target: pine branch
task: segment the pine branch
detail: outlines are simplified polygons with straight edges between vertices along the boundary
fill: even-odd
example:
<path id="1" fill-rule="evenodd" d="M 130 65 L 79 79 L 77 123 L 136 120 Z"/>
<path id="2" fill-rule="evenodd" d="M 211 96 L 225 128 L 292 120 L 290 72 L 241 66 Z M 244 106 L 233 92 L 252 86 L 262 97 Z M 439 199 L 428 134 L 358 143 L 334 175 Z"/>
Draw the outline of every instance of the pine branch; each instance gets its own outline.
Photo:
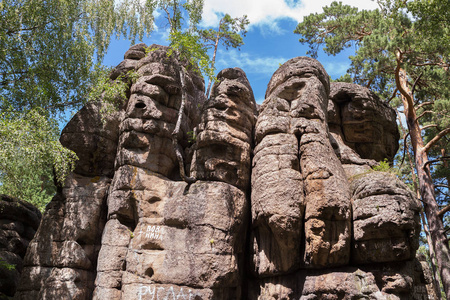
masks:
<path id="1" fill-rule="evenodd" d="M 416 120 L 418 120 L 426 114 L 429 113 L 436 113 L 432 111 L 425 111 L 423 112 L 418 116 L 417 116 Z"/>
<path id="2" fill-rule="evenodd" d="M 450 128 L 446 128 L 440 132 L 431 140 L 426 144 L 422 150 L 422 151 L 427 152 L 428 152 L 430 148 L 438 142 L 441 138 L 450 133 Z"/>
<path id="3" fill-rule="evenodd" d="M 424 169 L 427 165 L 435 163 L 446 160 L 449 160 L 450 158 L 450 156 L 444 156 L 446 157 L 442 157 L 438 159 L 432 160 L 427 161 L 424 165 L 423 163 L 423 167 Z"/>
<path id="4" fill-rule="evenodd" d="M 425 102 L 420 104 L 415 108 L 418 109 L 419 109 L 423 107 L 423 106 L 430 105 L 434 104 L 434 101 L 428 101 L 430 102 Z"/>
<path id="5" fill-rule="evenodd" d="M 425 129 L 434 127 L 438 127 L 438 125 L 436 124 L 429 124 L 431 125 L 427 125 L 420 128 L 421 130 L 425 130 Z"/>
<path id="6" fill-rule="evenodd" d="M 389 102 L 392 101 L 395 97 L 398 91 L 398 90 L 396 87 L 392 95 L 387 102 L 387 103 L 391 103 Z"/>
<path id="7" fill-rule="evenodd" d="M 445 213 L 449 211 L 450 211 L 450 204 L 446 206 L 437 213 L 438 217 L 442 218 Z"/>
<path id="8" fill-rule="evenodd" d="M 422 76 L 423 75 L 423 71 L 417 78 L 414 83 L 412 87 L 412 92 L 410 92 L 414 95 L 415 90 L 416 86 L 416 85 Z"/>

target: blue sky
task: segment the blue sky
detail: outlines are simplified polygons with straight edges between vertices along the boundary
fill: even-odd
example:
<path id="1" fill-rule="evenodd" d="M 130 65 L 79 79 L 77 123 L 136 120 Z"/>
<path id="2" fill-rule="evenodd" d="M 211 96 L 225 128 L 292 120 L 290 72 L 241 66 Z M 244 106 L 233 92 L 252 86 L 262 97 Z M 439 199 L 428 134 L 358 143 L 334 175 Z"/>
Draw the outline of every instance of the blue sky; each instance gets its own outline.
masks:
<path id="1" fill-rule="evenodd" d="M 262 104 L 268 82 L 276 69 L 290 58 L 306 55 L 309 46 L 300 44 L 298 40 L 300 36 L 293 33 L 298 23 L 302 21 L 303 17 L 312 13 L 322 11 L 322 7 L 330 4 L 332 0 L 209 0 L 205 0 L 202 25 L 206 27 L 216 27 L 222 15 L 227 13 L 234 17 L 239 17 L 246 14 L 250 21 L 247 35 L 244 39 L 244 44 L 240 50 L 234 49 L 227 50 L 219 46 L 216 62 L 216 73 L 227 67 L 239 67 L 245 71 L 252 87 L 257 103 Z M 322 53 L 318 58 L 333 79 L 337 78 L 344 74 L 349 66 L 348 56 L 352 54 L 352 49 L 337 56 L 328 56 Z M 113 40 L 103 63 L 108 66 L 115 66 L 121 62 L 124 54 L 130 45 L 130 41 L 120 40 Z M 159 30 L 141 41 L 149 45 L 153 43 L 167 45 L 168 43 L 166 39 L 167 34 L 165 30 Z M 342 0 L 342 2 L 363 9 L 377 9 L 376 1 L 366 0 Z"/>

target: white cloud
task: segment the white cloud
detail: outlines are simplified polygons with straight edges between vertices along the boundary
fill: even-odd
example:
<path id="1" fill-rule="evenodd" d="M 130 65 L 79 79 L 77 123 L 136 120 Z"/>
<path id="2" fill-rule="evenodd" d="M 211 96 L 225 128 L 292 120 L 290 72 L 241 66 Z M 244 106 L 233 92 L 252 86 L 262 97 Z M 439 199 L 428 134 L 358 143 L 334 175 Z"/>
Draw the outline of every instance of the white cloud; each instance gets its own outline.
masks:
<path id="1" fill-rule="evenodd" d="M 290 19 L 299 22 L 303 21 L 303 17 L 316 12 L 321 12 L 323 6 L 329 6 L 334 0 L 305 0 L 301 1 L 297 0 L 211 0 L 205 0 L 203 16 L 203 24 L 206 26 L 217 26 L 221 15 L 227 13 L 234 17 L 247 15 L 250 21 L 250 26 L 262 26 L 275 31 L 279 30 L 277 20 L 284 18 Z M 370 0 L 340 0 L 345 4 L 357 7 L 360 9 L 374 9 L 378 7 L 377 2 Z"/>
<path id="2" fill-rule="evenodd" d="M 230 49 L 227 51 L 219 50 L 218 56 L 219 58 L 216 64 L 218 71 L 222 68 L 233 67 L 238 67 L 243 69 L 246 73 L 261 74 L 271 74 L 277 70 L 279 66 L 289 59 L 282 57 L 275 57 L 271 56 L 267 57 L 263 57 L 253 56 L 248 53 L 239 51 L 235 49 Z"/>

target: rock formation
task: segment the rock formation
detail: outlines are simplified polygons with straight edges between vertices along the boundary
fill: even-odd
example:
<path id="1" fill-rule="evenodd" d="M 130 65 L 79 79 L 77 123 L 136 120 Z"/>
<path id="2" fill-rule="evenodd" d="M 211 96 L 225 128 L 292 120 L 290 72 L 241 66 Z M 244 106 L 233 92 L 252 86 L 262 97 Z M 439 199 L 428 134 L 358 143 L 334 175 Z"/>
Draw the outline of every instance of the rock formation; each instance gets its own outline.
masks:
<path id="1" fill-rule="evenodd" d="M 23 267 L 23 260 L 29 243 L 35 234 L 42 216 L 39 210 L 29 203 L 21 201 L 5 195 L 0 195 L 0 286 L 0 299 L 14 296 Z"/>
<path id="2" fill-rule="evenodd" d="M 249 82 L 241 68 L 230 68 L 219 72 L 209 100 L 205 99 L 203 80 L 193 71 L 186 74 L 187 105 L 184 111 L 181 145 L 185 156 L 185 169 L 198 180 L 190 185 L 182 181 L 171 139 L 181 101 L 182 88 L 173 57 L 167 56 L 167 47 L 152 45 L 147 55 L 143 43 L 127 50 L 125 59 L 111 74 L 112 80 L 132 69 L 140 76 L 128 89 L 127 96 L 119 111 L 102 119 L 101 102 L 90 103 L 76 114 L 63 131 L 60 142 L 77 153 L 80 159 L 75 170 L 47 208 L 41 225 L 27 252 L 24 270 L 15 299 L 373 299 L 433 299 L 433 291 L 425 264 L 415 260 L 419 230 L 419 204 L 408 188 L 392 175 L 373 171 L 370 167 L 385 158 L 391 161 L 398 147 L 394 112 L 367 89 L 354 85 L 329 82 L 327 73 L 316 60 L 304 57 L 292 58 L 277 70 L 269 83 L 264 102 L 258 111 Z"/>

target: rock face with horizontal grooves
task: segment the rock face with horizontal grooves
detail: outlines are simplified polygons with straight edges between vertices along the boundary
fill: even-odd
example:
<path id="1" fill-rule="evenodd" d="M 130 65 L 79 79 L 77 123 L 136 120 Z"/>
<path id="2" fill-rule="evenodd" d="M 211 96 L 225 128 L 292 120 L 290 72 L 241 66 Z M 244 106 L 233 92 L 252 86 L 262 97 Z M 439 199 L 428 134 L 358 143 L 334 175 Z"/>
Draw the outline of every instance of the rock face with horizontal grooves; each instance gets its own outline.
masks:
<path id="1" fill-rule="evenodd" d="M 302 267 L 315 268 L 348 264 L 350 253 L 351 229 L 351 218 L 350 193 L 347 178 L 340 162 L 333 150 L 328 135 L 326 107 L 328 103 L 329 85 L 327 73 L 317 61 L 303 56 L 288 61 L 277 70 L 269 83 L 266 98 L 260 110 L 255 130 L 256 143 L 252 177 L 252 209 L 253 261 L 256 273 L 263 276 L 286 273 Z"/>
<path id="2" fill-rule="evenodd" d="M 196 297 L 202 299 L 233 299 L 241 293 L 241 278 L 246 224 L 245 219 L 248 207 L 246 192 L 249 184 L 250 162 L 252 127 L 255 121 L 253 111 L 255 104 L 252 92 L 244 73 L 239 70 L 229 70 L 218 76 L 221 83 L 213 86 L 212 95 L 221 95 L 211 99 L 206 106 L 194 149 L 192 166 L 193 172 L 200 180 L 190 186 L 179 180 L 178 165 L 172 145 L 171 134 L 174 128 L 181 99 L 181 86 L 178 73 L 165 48 L 152 46 L 153 50 L 139 62 L 136 69 L 140 77 L 131 87 L 131 93 L 124 119 L 120 125 L 120 134 L 116 163 L 116 169 L 108 198 L 108 219 L 102 239 L 102 246 L 99 256 L 94 299 L 137 299 L 173 297 Z M 200 109 L 205 101 L 203 82 L 192 73 L 186 76 L 188 99 L 182 130 L 185 142 L 198 123 Z M 246 117 L 249 137 L 238 143 L 234 140 L 233 134 Z M 219 143 L 226 150 L 221 154 L 215 153 L 217 172 L 213 174 L 207 172 L 214 161 L 208 160 L 207 153 L 213 153 Z M 239 164 L 243 157 L 249 162 L 241 168 L 236 179 L 229 177 L 235 175 L 228 168 Z M 236 94 L 235 90 L 226 87 L 230 82 L 243 83 L 245 89 Z M 239 156 L 226 156 L 233 153 L 236 144 L 241 146 Z M 236 117 L 237 123 L 225 122 Z"/>
<path id="3" fill-rule="evenodd" d="M 40 211 L 36 207 L 31 204 L 6 195 L 0 194 L 0 286 L 0 299 L 11 297 L 15 294 L 21 273 L 23 269 L 23 260 L 28 246 L 35 234 L 40 222 L 42 216 Z"/>
<path id="4" fill-rule="evenodd" d="M 328 109 L 329 126 L 331 134 L 338 134 L 341 138 L 345 145 L 354 150 L 361 159 L 370 159 L 378 161 L 385 159 L 392 161 L 398 149 L 399 134 L 396 122 L 396 115 L 394 110 L 385 102 L 381 101 L 377 95 L 366 88 L 355 84 L 340 82 L 332 82 L 330 90 L 330 99 Z M 345 163 L 349 163 L 352 159 L 346 156 L 346 151 L 342 151 L 341 158 Z"/>
<path id="5" fill-rule="evenodd" d="M 217 299 L 221 300 L 236 299 L 436 299 L 426 263 L 415 258 L 419 233 L 419 204 L 408 188 L 391 174 L 373 171 L 371 167 L 384 158 L 392 160 L 399 145 L 394 112 L 370 91 L 357 85 L 329 82 L 329 77 L 320 63 L 311 58 L 299 57 L 289 60 L 276 71 L 268 85 L 265 102 L 258 107 L 244 71 L 238 68 L 228 68 L 219 72 L 209 100 L 204 97 L 204 81 L 193 69 L 185 74 L 186 86 L 181 85 L 179 67 L 165 46 L 138 44 L 127 51 L 124 60 L 111 74 L 111 79 L 127 80 L 127 71 L 135 71 L 138 79 L 129 85 L 121 108 L 113 115 L 102 115 L 102 102 L 87 104 L 63 130 L 61 142 L 79 155 L 77 166 L 47 208 L 40 227 L 27 252 L 16 299 Z M 182 180 L 171 140 L 184 87 L 187 97 L 179 143 L 183 152 L 186 172 L 197 180 L 190 185 Z"/>
<path id="6" fill-rule="evenodd" d="M 226 182 L 241 189 L 245 189 L 249 186 L 251 167 L 251 152 L 253 141 L 253 129 L 255 121 L 256 107 L 252 90 L 244 72 L 238 68 L 229 68 L 223 70 L 217 75 L 217 79 L 211 91 L 211 100 L 206 103 L 196 138 L 196 149 L 192 166 L 193 175 L 202 180 L 216 180 Z"/>

